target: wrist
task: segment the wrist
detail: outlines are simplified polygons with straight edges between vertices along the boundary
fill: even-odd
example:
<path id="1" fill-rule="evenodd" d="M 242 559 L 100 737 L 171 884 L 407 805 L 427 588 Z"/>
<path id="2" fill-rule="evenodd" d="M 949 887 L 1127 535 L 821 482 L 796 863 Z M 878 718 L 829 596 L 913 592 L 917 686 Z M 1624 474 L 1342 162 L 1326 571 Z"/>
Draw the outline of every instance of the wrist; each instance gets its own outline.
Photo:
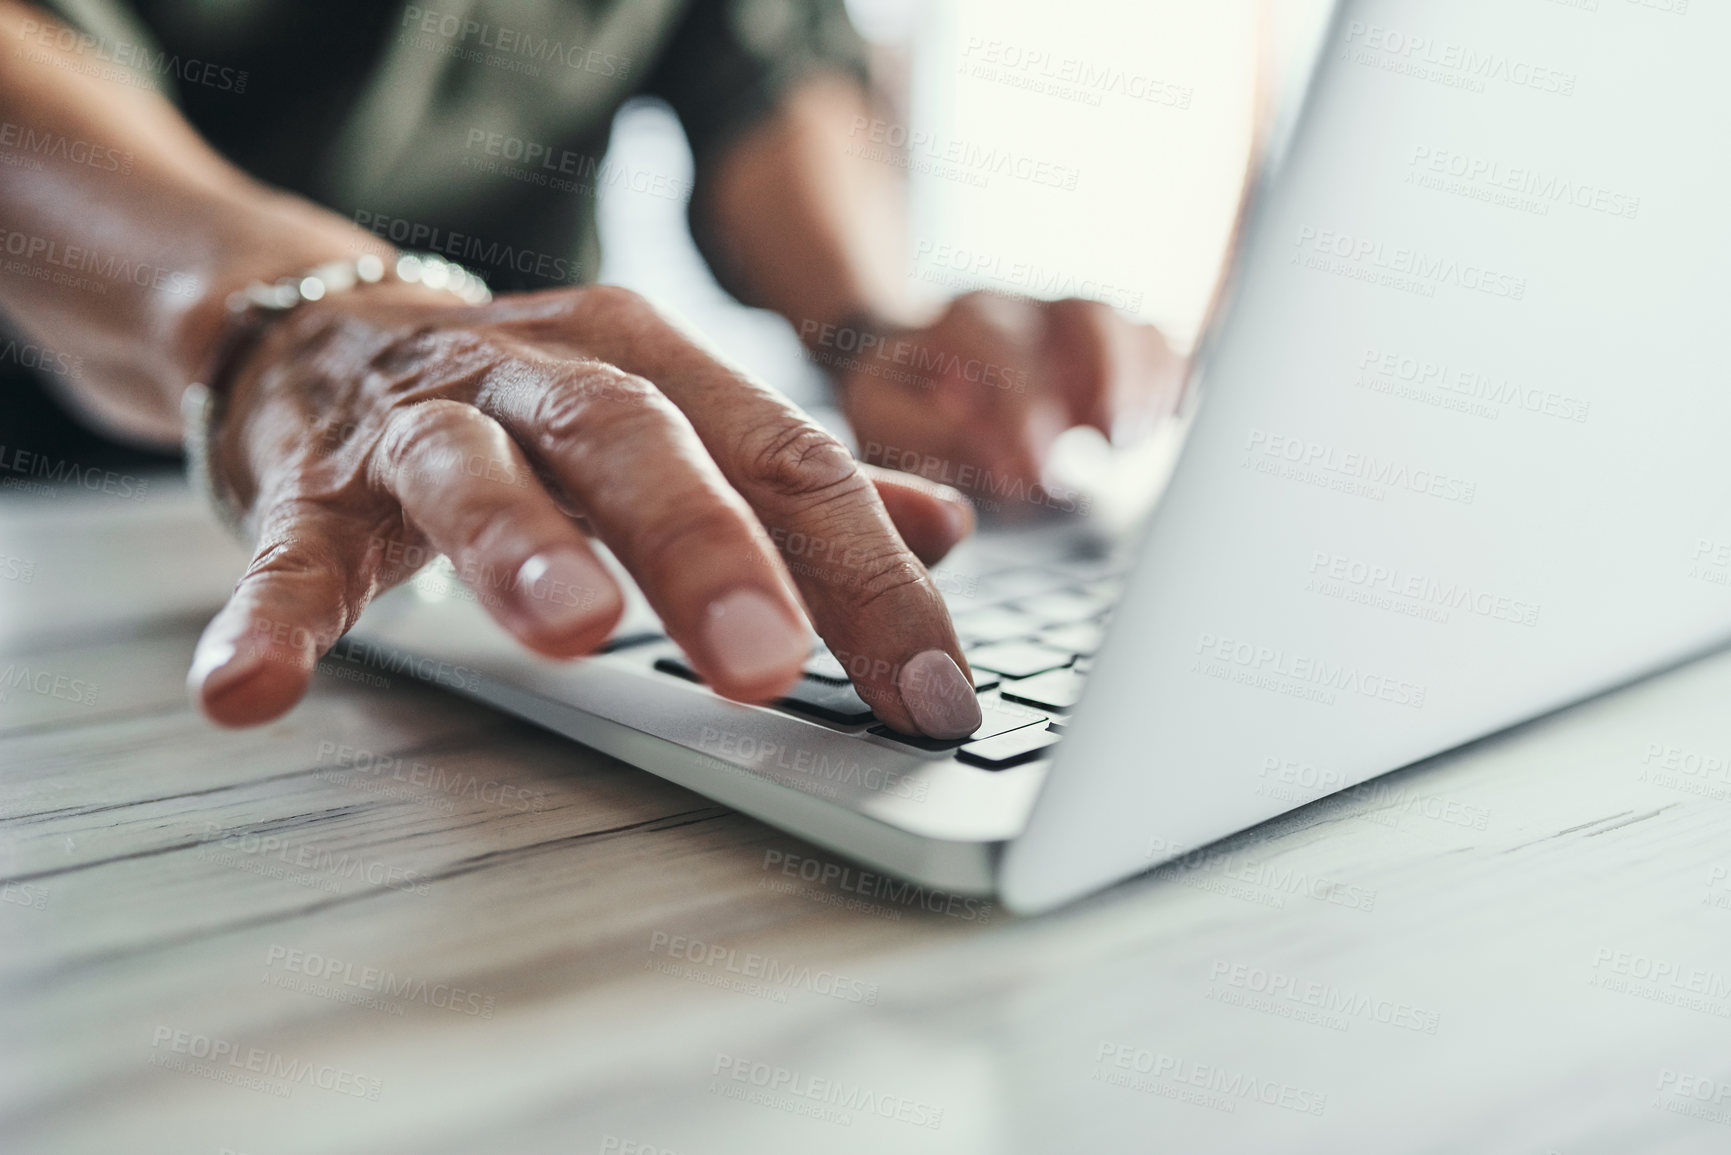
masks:
<path id="1" fill-rule="evenodd" d="M 252 503 L 244 473 L 233 465 L 245 456 L 234 454 L 222 435 L 229 409 L 237 402 L 243 411 L 250 403 L 249 386 L 256 391 L 257 373 L 250 363 L 261 354 L 267 359 L 293 356 L 297 343 L 330 324 L 321 311 L 354 309 L 350 298 L 361 293 L 375 298 L 361 312 L 406 310 L 423 317 L 426 309 L 482 305 L 492 298 L 481 278 L 435 254 L 399 254 L 389 259 L 370 253 L 350 260 L 331 261 L 268 281 L 254 281 L 228 294 L 219 328 L 200 371 L 181 395 L 182 436 L 189 478 L 230 530 L 250 539 L 245 513 Z"/>
<path id="2" fill-rule="evenodd" d="M 202 380 L 209 372 L 232 319 L 229 303 L 232 296 L 257 283 L 269 283 L 328 262 L 351 260 L 370 253 L 389 263 L 396 256 L 387 243 L 310 204 L 282 194 L 252 189 L 244 205 L 218 207 L 210 231 L 215 239 L 205 261 L 195 263 L 192 292 L 164 300 L 164 311 L 158 322 L 166 338 L 176 379 L 167 382 L 168 402 L 177 409 L 181 392 L 189 382 Z"/>

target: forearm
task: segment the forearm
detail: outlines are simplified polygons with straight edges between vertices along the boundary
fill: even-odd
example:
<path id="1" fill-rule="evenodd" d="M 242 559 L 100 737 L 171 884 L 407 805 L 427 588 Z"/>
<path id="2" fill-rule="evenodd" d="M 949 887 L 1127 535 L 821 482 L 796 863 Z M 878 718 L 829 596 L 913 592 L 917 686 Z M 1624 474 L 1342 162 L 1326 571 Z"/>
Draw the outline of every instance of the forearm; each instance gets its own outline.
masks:
<path id="1" fill-rule="evenodd" d="M 377 239 L 322 209 L 257 185 L 211 150 L 163 97 L 78 71 L 87 62 L 49 31 L 56 28 L 35 10 L 0 0 L 0 141 L 24 163 L 0 164 L 0 311 L 35 341 L 82 358 L 82 371 L 71 386 L 94 415 L 115 432 L 140 439 L 166 442 L 177 436 L 179 392 L 199 374 L 220 328 L 227 293 L 255 279 L 272 278 L 339 257 L 387 251 Z"/>
<path id="2" fill-rule="evenodd" d="M 695 214 L 704 251 L 724 284 L 746 303 L 768 308 L 787 318 L 809 343 L 815 331 L 861 318 L 895 326 L 917 321 L 906 289 L 904 191 L 898 170 L 848 151 L 860 120 L 874 115 L 868 95 L 850 78 L 823 75 L 796 88 L 773 115 L 752 129 L 700 176 Z"/>

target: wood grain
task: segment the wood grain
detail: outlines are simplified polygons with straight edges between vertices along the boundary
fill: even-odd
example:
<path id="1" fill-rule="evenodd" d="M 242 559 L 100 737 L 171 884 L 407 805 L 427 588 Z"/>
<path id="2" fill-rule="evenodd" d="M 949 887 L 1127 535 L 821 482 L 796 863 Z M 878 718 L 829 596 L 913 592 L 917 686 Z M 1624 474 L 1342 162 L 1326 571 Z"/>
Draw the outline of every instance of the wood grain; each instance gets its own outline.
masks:
<path id="1" fill-rule="evenodd" d="M 325 677 L 297 712 L 256 732 L 218 732 L 189 712 L 181 685 L 194 637 L 241 563 L 182 493 L 164 483 L 146 503 L 69 499 L 0 506 L 5 551 L 36 561 L 33 581 L 0 583 L 0 659 L 98 684 L 93 706 L 15 688 L 0 705 L 0 1150 L 26 1152 L 605 1152 L 994 1152 L 1149 1151 L 1702 1152 L 1731 1150 L 1731 1035 L 1731 770 L 1656 773 L 1670 749 L 1731 754 L 1731 657 L 1717 656 L 1286 816 L 1222 845 L 1208 860 L 1169 866 L 1057 915 L 1019 922 L 990 907 L 883 889 L 857 872 L 824 883 L 781 873 L 787 863 L 846 864 L 668 783 L 482 708 L 411 683 L 369 688 Z"/>

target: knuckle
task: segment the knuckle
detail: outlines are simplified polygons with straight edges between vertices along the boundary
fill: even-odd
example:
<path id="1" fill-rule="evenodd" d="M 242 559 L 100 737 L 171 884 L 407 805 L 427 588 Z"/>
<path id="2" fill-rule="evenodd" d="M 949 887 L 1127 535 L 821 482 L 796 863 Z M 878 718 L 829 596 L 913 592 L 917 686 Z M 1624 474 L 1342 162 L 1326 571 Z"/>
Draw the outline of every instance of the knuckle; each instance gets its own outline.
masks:
<path id="1" fill-rule="evenodd" d="M 484 550 L 491 540 L 510 536 L 515 527 L 521 494 L 528 484 L 506 433 L 486 415 L 466 403 L 436 399 L 400 411 L 402 416 L 390 422 L 376 455 L 376 468 L 391 482 L 424 530 L 436 537 L 446 552 Z"/>
<path id="2" fill-rule="evenodd" d="M 432 399 L 392 409 L 370 459 L 374 480 L 387 490 L 395 490 L 408 481 L 441 482 L 479 473 L 481 465 L 489 467 L 484 472 L 495 473 L 506 453 L 494 435 L 496 427 L 483 413 L 466 403 L 448 399 Z"/>
<path id="3" fill-rule="evenodd" d="M 445 318 L 428 318 L 404 324 L 366 359 L 366 370 L 385 383 L 387 393 L 397 394 L 414 390 L 430 380 L 443 384 L 469 379 L 497 357 L 494 346 L 481 335 L 469 330 L 450 327 Z"/>
<path id="4" fill-rule="evenodd" d="M 450 400 L 434 399 L 396 408 L 389 417 L 377 447 L 376 453 L 390 466 L 408 465 L 419 457 L 461 445 L 471 438 L 481 414 L 464 403 Z"/>
<path id="5" fill-rule="evenodd" d="M 574 367 L 536 399 L 530 421 L 544 446 L 563 447 L 603 437 L 610 440 L 629 435 L 633 426 L 644 427 L 665 422 L 671 406 L 649 381 L 600 364 Z"/>
<path id="6" fill-rule="evenodd" d="M 792 415 L 753 429 L 744 438 L 739 458 L 744 481 L 750 486 L 787 499 L 840 496 L 870 484 L 850 452 L 832 435 L 802 416 Z"/>
<path id="7" fill-rule="evenodd" d="M 636 315 L 650 311 L 650 306 L 646 298 L 636 291 L 614 284 L 595 284 L 572 290 L 574 306 L 581 310 L 597 315 Z"/>
<path id="8" fill-rule="evenodd" d="M 908 552 L 897 550 L 863 560 L 854 578 L 852 603 L 855 611 L 866 611 L 881 601 L 912 593 L 927 593 L 928 575 L 922 566 Z"/>
<path id="9" fill-rule="evenodd" d="M 532 424 L 541 440 L 560 443 L 582 436 L 591 423 L 593 406 L 590 398 L 582 389 L 552 388 L 542 393 L 536 400 L 532 413 Z"/>

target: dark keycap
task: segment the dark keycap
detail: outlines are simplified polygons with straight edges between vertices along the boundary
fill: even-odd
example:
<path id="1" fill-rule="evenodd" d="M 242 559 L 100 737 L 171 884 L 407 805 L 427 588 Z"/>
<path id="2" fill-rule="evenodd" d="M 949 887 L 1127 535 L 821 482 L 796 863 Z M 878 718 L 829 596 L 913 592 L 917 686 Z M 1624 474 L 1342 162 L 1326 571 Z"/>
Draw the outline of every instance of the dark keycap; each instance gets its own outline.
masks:
<path id="1" fill-rule="evenodd" d="M 776 705 L 791 710 L 811 715 L 827 721 L 842 724 L 858 724 L 873 720 L 872 711 L 850 685 L 835 685 L 803 677 Z"/>
<path id="2" fill-rule="evenodd" d="M 668 655 L 656 659 L 653 667 L 659 671 L 677 676 L 696 683 L 702 683 L 703 679 L 686 661 L 682 656 Z"/>
<path id="3" fill-rule="evenodd" d="M 981 701 L 982 725 L 972 734 L 963 739 L 944 740 L 902 734 L 885 726 L 874 727 L 869 733 L 924 750 L 937 751 L 953 749 L 966 743 L 993 737 L 1014 730 L 1047 722 L 1048 716 L 1018 704 L 999 701 Z"/>
<path id="4" fill-rule="evenodd" d="M 936 752 L 955 749 L 970 739 L 947 740 L 931 738 L 923 736 L 903 734 L 884 725 L 871 727 L 867 733 L 926 751 Z"/>
<path id="5" fill-rule="evenodd" d="M 797 682 L 784 697 L 773 703 L 777 707 L 810 715 L 830 722 L 852 725 L 873 720 L 872 712 L 850 685 L 834 685 L 806 677 Z M 683 657 L 669 655 L 657 659 L 654 664 L 656 669 L 701 684 L 702 679 Z"/>
<path id="6" fill-rule="evenodd" d="M 1061 737 L 1046 727 L 1024 727 L 985 740 L 972 742 L 962 747 L 957 756 L 962 760 L 989 769 L 1002 769 L 1030 759 L 1057 742 Z"/>
<path id="7" fill-rule="evenodd" d="M 1063 711 L 1071 709 L 1080 698 L 1086 678 L 1072 669 L 1057 669 L 1010 683 L 1001 692 L 1006 699 L 1029 704 L 1040 708 Z"/>
<path id="8" fill-rule="evenodd" d="M 665 634 L 653 631 L 639 631 L 617 635 L 604 643 L 599 652 L 604 653 L 612 653 L 665 639 Z"/>
<path id="9" fill-rule="evenodd" d="M 1027 642 L 1005 642 L 965 651 L 970 666 L 979 667 L 1013 678 L 1025 677 L 1070 664 L 1073 657 L 1071 652 Z"/>

